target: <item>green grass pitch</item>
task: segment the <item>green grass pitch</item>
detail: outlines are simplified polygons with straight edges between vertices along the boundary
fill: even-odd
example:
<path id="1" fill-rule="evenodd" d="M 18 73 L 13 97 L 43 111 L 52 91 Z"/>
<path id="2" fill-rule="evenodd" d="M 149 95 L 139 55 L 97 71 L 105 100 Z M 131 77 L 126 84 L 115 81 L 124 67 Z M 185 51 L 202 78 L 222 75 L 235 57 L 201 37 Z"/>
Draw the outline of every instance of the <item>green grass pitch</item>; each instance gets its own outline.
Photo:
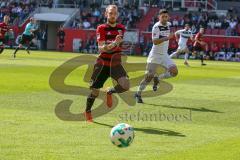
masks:
<path id="1" fill-rule="evenodd" d="M 160 96 L 144 99 L 147 104 L 140 104 L 130 107 L 120 99 L 117 107 L 111 112 L 94 120 L 98 123 L 91 124 L 80 121 L 63 121 L 57 118 L 54 111 L 57 103 L 66 98 L 74 100 L 70 111 L 74 113 L 84 112 L 86 96 L 66 95 L 53 91 L 49 86 L 49 75 L 60 65 L 72 58 L 81 54 L 50 52 L 39 52 L 33 51 L 31 55 L 27 55 L 24 51 L 19 51 L 18 57 L 14 60 L 12 57 L 12 50 L 6 50 L 0 57 L 0 160 L 94 160 L 207 160 L 240 160 L 240 63 L 228 62 L 207 62 L 207 66 L 201 67 L 199 61 L 190 61 L 191 67 L 185 67 L 182 60 L 174 60 L 178 66 L 179 70 L 179 74 L 176 78 L 165 80 L 172 84 L 174 88 L 170 93 Z M 133 144 L 127 148 L 118 148 L 112 145 L 109 139 L 109 135 L 111 127 L 122 122 L 132 125 L 135 129 L 135 138 Z M 160 112 L 169 115 L 187 115 L 192 117 L 183 121 L 167 120 L 161 120 L 155 121 L 139 119 L 139 120 L 122 119 L 124 114 L 136 114 L 139 112 L 146 115 Z M 77 86 L 88 86 L 88 84 L 83 82 L 81 75 L 85 72 L 85 67 L 80 67 L 72 72 L 66 80 L 66 83 Z M 145 63 L 146 57 L 128 57 L 129 62 L 141 62 Z M 138 76 L 144 72 L 138 72 L 135 74 L 131 73 L 130 76 Z M 112 84 L 108 82 L 105 87 Z"/>

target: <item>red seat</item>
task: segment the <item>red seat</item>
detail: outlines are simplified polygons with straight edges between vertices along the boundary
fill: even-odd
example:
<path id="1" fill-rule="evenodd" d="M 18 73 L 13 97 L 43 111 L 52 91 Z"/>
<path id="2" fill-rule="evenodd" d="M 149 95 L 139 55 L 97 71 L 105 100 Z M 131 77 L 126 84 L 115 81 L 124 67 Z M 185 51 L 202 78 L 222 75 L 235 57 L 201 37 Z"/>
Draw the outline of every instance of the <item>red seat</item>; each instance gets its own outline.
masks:
<path id="1" fill-rule="evenodd" d="M 183 29 L 183 27 L 177 27 L 177 30 L 179 30 Z"/>
<path id="2" fill-rule="evenodd" d="M 212 33 L 210 34 L 214 35 L 218 35 L 219 34 L 219 30 L 217 29 L 212 29 Z"/>
<path id="3" fill-rule="evenodd" d="M 211 34 L 211 32 L 212 34 L 211 29 L 206 29 L 205 34 Z"/>
<path id="4" fill-rule="evenodd" d="M 225 29 L 219 29 L 219 35 L 225 35 L 225 31 L 226 33 Z"/>
<path id="5" fill-rule="evenodd" d="M 175 32 L 179 30 L 177 27 L 173 27 L 172 26 L 171 31 L 175 33 Z"/>
<path id="6" fill-rule="evenodd" d="M 240 35 L 240 27 L 237 29 L 237 33 Z"/>

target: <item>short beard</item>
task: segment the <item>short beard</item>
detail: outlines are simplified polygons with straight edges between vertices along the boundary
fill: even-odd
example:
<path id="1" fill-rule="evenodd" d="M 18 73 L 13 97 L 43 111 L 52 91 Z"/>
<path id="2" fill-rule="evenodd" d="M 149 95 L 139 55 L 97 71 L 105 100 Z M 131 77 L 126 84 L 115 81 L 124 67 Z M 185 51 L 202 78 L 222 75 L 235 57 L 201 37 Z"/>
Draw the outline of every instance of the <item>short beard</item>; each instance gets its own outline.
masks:
<path id="1" fill-rule="evenodd" d="M 112 25 L 116 24 L 116 21 L 113 22 L 108 20 L 107 22 Z"/>
<path id="2" fill-rule="evenodd" d="M 162 23 L 164 22 L 160 22 L 163 24 L 161 25 L 166 25 L 167 24 L 167 20 L 166 22 Z"/>

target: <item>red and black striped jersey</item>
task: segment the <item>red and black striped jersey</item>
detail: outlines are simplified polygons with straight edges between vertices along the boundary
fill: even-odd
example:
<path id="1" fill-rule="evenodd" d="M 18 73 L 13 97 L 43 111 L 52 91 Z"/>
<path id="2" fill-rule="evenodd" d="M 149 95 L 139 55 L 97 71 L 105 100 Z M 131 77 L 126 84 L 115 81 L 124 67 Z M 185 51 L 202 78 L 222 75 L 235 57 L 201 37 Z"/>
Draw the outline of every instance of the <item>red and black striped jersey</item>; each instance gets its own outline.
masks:
<path id="1" fill-rule="evenodd" d="M 116 36 L 119 35 L 124 36 L 125 31 L 125 26 L 121 24 L 118 24 L 114 27 L 113 27 L 108 24 L 102 24 L 97 27 L 96 35 L 97 35 L 97 42 L 104 41 L 106 45 L 107 45 L 115 41 Z M 122 48 L 121 46 L 113 48 L 111 51 L 105 52 L 100 52 L 100 54 L 97 60 L 97 63 L 107 66 L 112 66 L 117 65 L 121 63 L 121 56 Z"/>
<path id="2" fill-rule="evenodd" d="M 1 34 L 0 35 L 0 39 L 4 39 L 5 37 L 5 33 L 9 31 L 10 30 L 10 26 L 7 24 L 3 22 L 1 23 L 0 24 Z"/>
<path id="3" fill-rule="evenodd" d="M 203 40 L 203 33 L 202 35 L 199 31 L 199 33 L 197 33 L 195 39 L 202 42 Z M 203 47 L 201 44 L 196 41 L 195 41 L 193 46 L 196 46 Z"/>

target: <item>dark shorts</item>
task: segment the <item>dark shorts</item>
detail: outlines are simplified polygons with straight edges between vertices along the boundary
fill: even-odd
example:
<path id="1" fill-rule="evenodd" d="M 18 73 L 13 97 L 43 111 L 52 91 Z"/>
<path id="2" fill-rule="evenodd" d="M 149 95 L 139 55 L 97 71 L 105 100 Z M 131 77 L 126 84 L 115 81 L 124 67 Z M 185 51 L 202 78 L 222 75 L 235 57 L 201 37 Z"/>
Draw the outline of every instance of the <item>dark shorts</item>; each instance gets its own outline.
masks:
<path id="1" fill-rule="evenodd" d="M 59 39 L 59 44 L 63 45 L 65 41 L 64 39 Z"/>
<path id="2" fill-rule="evenodd" d="M 121 64 L 116 66 L 108 67 L 110 66 L 104 66 L 100 64 L 95 64 L 94 66 L 93 73 L 91 78 L 91 82 L 90 87 L 91 88 L 99 89 L 102 88 L 107 79 L 110 77 L 117 81 L 119 78 L 124 77 L 128 77 L 126 72 L 122 65 Z"/>
<path id="3" fill-rule="evenodd" d="M 204 51 L 203 47 L 199 46 L 194 46 L 194 51 L 199 52 L 200 52 Z"/>
<path id="4" fill-rule="evenodd" d="M 5 39 L 0 39 L 0 46 L 5 44 L 6 40 L 5 42 Z"/>
<path id="5" fill-rule="evenodd" d="M 27 35 L 23 34 L 22 37 L 21 41 L 19 42 L 22 44 L 27 44 L 32 41 L 32 39 L 35 37 L 32 35 Z"/>

